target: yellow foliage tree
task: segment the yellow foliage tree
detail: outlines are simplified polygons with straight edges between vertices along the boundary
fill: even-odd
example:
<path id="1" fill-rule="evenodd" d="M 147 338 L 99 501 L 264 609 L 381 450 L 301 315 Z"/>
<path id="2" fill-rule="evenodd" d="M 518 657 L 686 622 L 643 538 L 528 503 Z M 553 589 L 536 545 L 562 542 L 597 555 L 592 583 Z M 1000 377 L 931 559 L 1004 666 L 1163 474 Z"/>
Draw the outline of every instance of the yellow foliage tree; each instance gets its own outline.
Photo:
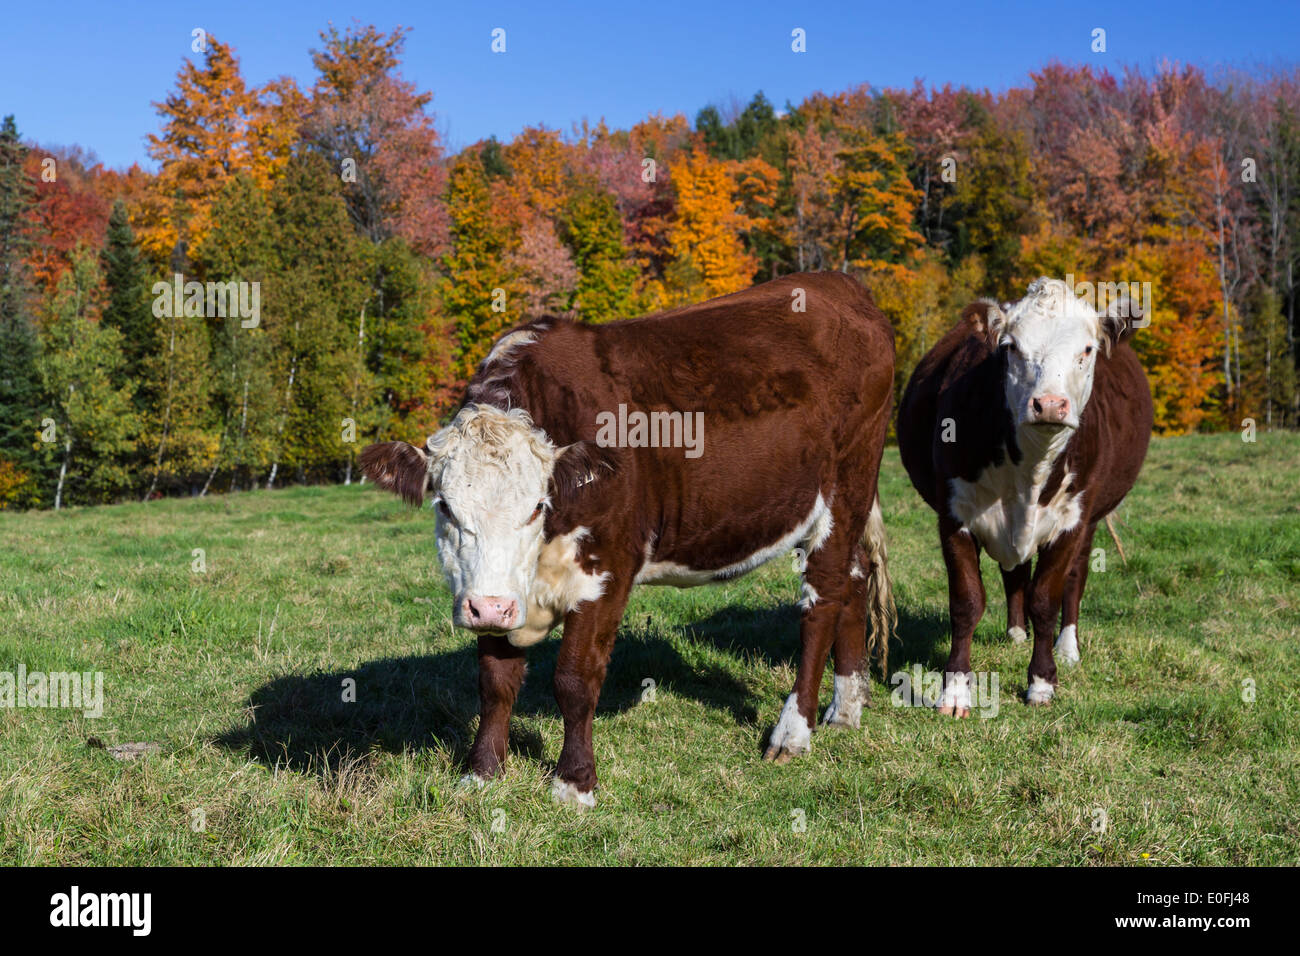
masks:
<path id="1" fill-rule="evenodd" d="M 985 277 L 981 261 L 975 256 L 964 259 L 950 274 L 937 253 L 928 254 L 915 268 L 899 264 L 881 264 L 865 271 L 862 277 L 881 311 L 889 318 L 895 331 L 895 408 L 900 401 L 907 382 L 920 360 L 957 321 L 962 308 L 982 295 Z"/>
<path id="2" fill-rule="evenodd" d="M 671 278 L 678 289 L 669 298 L 690 300 L 727 294 L 750 286 L 759 261 L 747 252 L 742 237 L 747 231 L 763 227 L 761 218 L 745 210 L 771 206 L 779 173 L 760 158 L 742 162 L 716 160 L 699 149 L 684 155 L 671 171 L 677 199 L 676 217 L 669 232 L 669 245 L 676 267 Z"/>
<path id="3" fill-rule="evenodd" d="M 566 170 L 569 150 L 562 141 L 557 131 L 528 127 L 502 149 L 503 158 L 511 170 L 509 188 L 519 202 L 544 217 L 555 220 L 567 197 L 569 177 Z"/>

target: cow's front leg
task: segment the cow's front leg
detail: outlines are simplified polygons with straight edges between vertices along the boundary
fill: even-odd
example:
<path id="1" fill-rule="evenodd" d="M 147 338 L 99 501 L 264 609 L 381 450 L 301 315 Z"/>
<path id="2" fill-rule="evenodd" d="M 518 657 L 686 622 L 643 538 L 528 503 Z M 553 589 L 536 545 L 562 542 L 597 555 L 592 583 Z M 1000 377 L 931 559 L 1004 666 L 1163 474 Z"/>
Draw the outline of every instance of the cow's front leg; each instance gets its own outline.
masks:
<path id="1" fill-rule="evenodd" d="M 483 783 L 499 774 L 506 758 L 510 715 L 525 674 L 525 651 L 510 644 L 506 636 L 480 635 L 478 641 L 480 708 L 480 720 L 469 761 L 472 778 L 475 782 Z"/>
<path id="2" fill-rule="evenodd" d="M 1028 672 L 1027 704 L 1039 706 L 1049 704 L 1053 698 L 1057 684 L 1057 670 L 1054 658 L 1053 647 L 1067 577 L 1082 541 L 1082 524 L 1074 529 L 1062 535 L 1040 552 L 1035 572 L 1030 603 L 1030 619 L 1034 634 L 1034 646 Z"/>
<path id="3" fill-rule="evenodd" d="M 564 723 L 564 741 L 552 786 L 552 795 L 557 801 L 587 807 L 595 806 L 596 771 L 592 738 L 594 714 L 621 618 L 631 585 L 607 580 L 605 593 L 594 601 L 584 603 L 566 616 L 554 679 L 555 694 Z"/>
<path id="4" fill-rule="evenodd" d="M 979 565 L 979 547 L 972 535 L 951 517 L 941 516 L 939 523 L 942 550 L 949 581 L 949 606 L 952 644 L 944 675 L 944 684 L 938 708 L 941 714 L 962 718 L 968 717 L 971 709 L 971 678 L 970 651 L 973 635 L 985 609 L 986 598 Z"/>

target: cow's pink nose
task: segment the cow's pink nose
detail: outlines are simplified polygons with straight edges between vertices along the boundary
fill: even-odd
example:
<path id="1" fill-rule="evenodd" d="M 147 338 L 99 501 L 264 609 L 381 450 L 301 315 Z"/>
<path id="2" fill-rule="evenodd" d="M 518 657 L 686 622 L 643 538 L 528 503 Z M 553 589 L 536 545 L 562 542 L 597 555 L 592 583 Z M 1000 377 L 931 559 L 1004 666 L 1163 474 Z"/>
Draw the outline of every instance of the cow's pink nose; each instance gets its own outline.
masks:
<path id="1" fill-rule="evenodd" d="M 514 628 L 518 610 L 517 600 L 512 598 L 489 596 L 482 597 L 474 596 L 467 596 L 464 601 L 465 619 L 471 628 L 480 629 L 497 629 L 508 630 Z"/>
<path id="2" fill-rule="evenodd" d="M 1031 399 L 1029 405 L 1029 420 L 1033 422 L 1054 423 L 1062 423 L 1067 420 L 1070 409 L 1069 399 L 1063 396 L 1051 394 L 1045 394 Z"/>

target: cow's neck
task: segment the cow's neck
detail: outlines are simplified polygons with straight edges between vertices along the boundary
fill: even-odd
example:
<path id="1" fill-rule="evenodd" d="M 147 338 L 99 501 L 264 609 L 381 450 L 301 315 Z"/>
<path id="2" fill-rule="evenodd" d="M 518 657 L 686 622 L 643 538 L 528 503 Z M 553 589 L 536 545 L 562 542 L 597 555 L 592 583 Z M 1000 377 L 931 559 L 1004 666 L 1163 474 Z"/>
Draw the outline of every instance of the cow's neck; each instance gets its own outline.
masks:
<path id="1" fill-rule="evenodd" d="M 1000 463 L 989 465 L 971 482 L 955 478 L 952 483 L 951 511 L 1001 566 L 1009 570 L 1030 559 L 1038 548 L 1078 521 L 1078 498 L 1069 491 L 1072 476 L 1066 474 L 1049 502 L 1040 505 L 1040 498 L 1073 433 L 1070 429 L 1043 429 L 1024 426 L 1016 430 L 1014 438 L 1016 448 L 1007 448 Z"/>
<path id="2" fill-rule="evenodd" d="M 1042 491 L 1048 480 L 1057 461 L 1064 452 L 1073 433 L 1073 429 L 1065 428 L 1052 429 L 1023 425 L 1016 430 L 1015 440 L 1022 456 L 1016 470 L 1016 483 L 1018 489 Z"/>

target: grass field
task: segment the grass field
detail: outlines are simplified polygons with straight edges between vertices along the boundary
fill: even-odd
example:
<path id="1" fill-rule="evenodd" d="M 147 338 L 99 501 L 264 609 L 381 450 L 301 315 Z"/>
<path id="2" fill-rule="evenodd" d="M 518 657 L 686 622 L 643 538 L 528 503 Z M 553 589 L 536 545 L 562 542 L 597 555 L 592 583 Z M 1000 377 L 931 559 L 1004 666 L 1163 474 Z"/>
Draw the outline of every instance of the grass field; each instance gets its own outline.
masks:
<path id="1" fill-rule="evenodd" d="M 595 725 L 600 804 L 585 815 L 550 803 L 548 779 L 563 735 L 550 688 L 558 640 L 535 647 L 512 729 L 507 776 L 480 793 L 456 787 L 478 716 L 473 638 L 450 628 L 450 601 L 434 570 L 432 519 L 369 487 L 311 488 L 0 517 L 0 671 L 103 671 L 105 712 L 98 720 L 71 709 L 0 709 L 0 864 L 1142 864 L 1294 864 L 1300 861 L 1300 435 L 1261 434 L 1254 445 L 1234 435 L 1155 440 L 1142 478 L 1118 517 L 1127 567 L 1104 534 L 1106 572 L 1091 574 L 1079 633 L 1084 663 L 1066 672 L 1054 705 L 1034 710 L 1021 704 L 1029 647 L 1007 641 L 997 569 L 984 560 L 990 607 L 975 637 L 973 667 L 999 675 L 998 715 L 955 723 L 928 709 L 890 706 L 890 687 L 878 678 L 861 732 L 832 728 L 813 735 L 813 753 L 780 767 L 760 761 L 761 748 L 795 676 L 797 577 L 781 560 L 734 584 L 704 590 L 639 589 L 624 620 Z M 946 588 L 932 514 L 907 483 L 894 448 L 887 450 L 882 490 L 901 625 L 889 668 L 941 669 L 947 655 Z M 161 749 L 134 761 L 120 761 L 89 742 L 155 742 Z M 355 678 L 357 703 L 342 702 L 344 679 Z"/>

